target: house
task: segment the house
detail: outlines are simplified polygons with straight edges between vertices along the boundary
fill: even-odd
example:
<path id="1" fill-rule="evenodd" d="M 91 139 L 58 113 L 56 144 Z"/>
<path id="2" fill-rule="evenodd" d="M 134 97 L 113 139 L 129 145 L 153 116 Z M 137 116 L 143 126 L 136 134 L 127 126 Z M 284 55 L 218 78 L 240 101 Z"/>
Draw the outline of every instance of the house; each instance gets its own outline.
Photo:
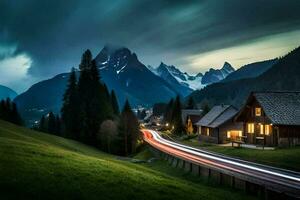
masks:
<path id="1" fill-rule="evenodd" d="M 300 92 L 252 92 L 248 98 L 246 103 L 239 112 L 235 118 L 235 122 L 243 122 L 243 134 L 246 139 L 246 143 L 253 144 L 263 144 L 269 146 L 291 146 L 300 144 Z"/>
<path id="2" fill-rule="evenodd" d="M 240 138 L 242 135 L 242 123 L 234 123 L 234 116 L 238 113 L 238 109 L 230 105 L 216 105 L 205 115 L 197 122 L 199 137 L 200 141 L 210 142 L 215 143 L 225 143 L 231 140 L 241 139 Z"/>
<path id="3" fill-rule="evenodd" d="M 197 132 L 197 128 L 196 123 L 201 119 L 202 115 L 202 110 L 198 109 L 183 109 L 181 110 L 182 114 L 181 116 L 182 118 L 182 122 L 184 123 L 185 127 L 189 127 L 190 123 L 192 126 L 192 130 L 191 132 L 195 133 Z"/>

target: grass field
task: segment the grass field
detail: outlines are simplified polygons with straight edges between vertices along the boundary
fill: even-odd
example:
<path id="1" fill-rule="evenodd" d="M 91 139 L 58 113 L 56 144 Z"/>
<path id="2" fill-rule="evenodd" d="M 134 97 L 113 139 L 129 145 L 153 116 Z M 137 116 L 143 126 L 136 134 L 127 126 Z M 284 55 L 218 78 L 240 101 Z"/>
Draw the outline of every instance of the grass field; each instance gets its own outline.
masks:
<path id="1" fill-rule="evenodd" d="M 277 167 L 283 168 L 291 170 L 300 171 L 300 147 L 286 148 L 278 148 L 274 150 L 260 150 L 244 148 L 225 147 L 206 143 L 199 143 L 196 138 L 192 140 L 181 140 L 180 142 L 187 145 L 192 146 L 199 148 L 204 149 L 223 154 L 246 160 L 255 162 L 272 166 Z"/>
<path id="2" fill-rule="evenodd" d="M 253 197 L 249 197 L 244 194 L 228 188 L 220 187 L 202 181 L 169 166 L 165 163 L 161 161 L 156 161 L 152 163 L 137 164 L 106 154 L 77 142 L 33 131 L 4 122 L 0 120 L 0 199 L 131 199 L 231 199 L 253 199 Z M 146 151 L 135 157 L 142 159 L 151 157 L 150 153 Z"/>

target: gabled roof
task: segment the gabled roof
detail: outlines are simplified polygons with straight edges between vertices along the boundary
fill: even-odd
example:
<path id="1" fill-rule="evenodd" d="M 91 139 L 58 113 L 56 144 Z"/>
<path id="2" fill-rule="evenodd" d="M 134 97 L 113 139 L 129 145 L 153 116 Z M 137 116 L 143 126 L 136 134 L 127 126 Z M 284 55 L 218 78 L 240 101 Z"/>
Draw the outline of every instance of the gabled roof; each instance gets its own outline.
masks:
<path id="1" fill-rule="evenodd" d="M 182 121 L 184 124 L 187 118 L 187 116 L 199 116 L 199 119 L 202 115 L 202 113 L 203 111 L 199 109 L 182 109 L 181 113 L 182 112 L 181 118 L 182 116 Z"/>
<path id="2" fill-rule="evenodd" d="M 267 116 L 271 121 L 273 124 L 286 125 L 300 125 L 300 92 L 285 92 L 281 91 L 283 92 L 253 92 L 252 94 L 256 99 L 264 111 Z"/>
<path id="3" fill-rule="evenodd" d="M 236 108 L 230 105 L 217 105 L 219 106 L 214 106 L 205 116 L 196 123 L 196 125 L 203 126 L 205 126 L 213 128 L 217 127 L 221 125 L 229 120 L 234 117 L 234 116 L 238 111 Z"/>

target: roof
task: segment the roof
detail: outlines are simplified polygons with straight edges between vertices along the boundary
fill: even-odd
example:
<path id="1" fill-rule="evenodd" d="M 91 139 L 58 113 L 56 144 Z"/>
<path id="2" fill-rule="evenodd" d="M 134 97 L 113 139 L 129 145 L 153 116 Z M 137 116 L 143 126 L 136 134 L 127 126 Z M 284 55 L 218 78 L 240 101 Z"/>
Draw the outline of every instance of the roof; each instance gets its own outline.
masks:
<path id="1" fill-rule="evenodd" d="M 285 92 L 281 91 L 283 92 L 253 92 L 252 94 L 256 99 L 260 105 L 263 109 L 266 115 L 271 121 L 273 124 L 286 125 L 300 125 L 300 92 Z"/>
<path id="2" fill-rule="evenodd" d="M 202 115 L 202 110 L 198 109 L 182 109 L 182 113 L 181 118 L 182 116 L 182 121 L 184 124 L 187 118 L 187 116 L 194 116 L 193 119 L 195 116 L 199 116 L 199 119 Z M 193 121 L 192 118 L 191 120 Z"/>
<path id="3" fill-rule="evenodd" d="M 196 124 L 201 118 L 203 116 L 199 115 L 189 115 L 189 117 L 191 120 L 192 124 Z"/>
<path id="4" fill-rule="evenodd" d="M 234 117 L 234 116 L 238 111 L 236 108 L 230 105 L 218 105 L 216 106 L 215 106 L 201 119 L 196 123 L 196 125 L 203 126 L 212 127 L 210 128 L 215 128 L 223 124 Z"/>

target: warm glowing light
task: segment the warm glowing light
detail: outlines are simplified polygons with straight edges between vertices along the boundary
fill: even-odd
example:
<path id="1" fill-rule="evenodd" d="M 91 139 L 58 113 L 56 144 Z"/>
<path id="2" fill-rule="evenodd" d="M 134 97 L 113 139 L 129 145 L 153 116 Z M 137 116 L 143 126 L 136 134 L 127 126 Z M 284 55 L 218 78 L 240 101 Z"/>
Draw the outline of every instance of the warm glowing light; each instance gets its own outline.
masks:
<path id="1" fill-rule="evenodd" d="M 261 108 L 260 107 L 256 107 L 255 110 L 255 116 L 261 116 Z"/>
<path id="2" fill-rule="evenodd" d="M 247 126 L 247 132 L 250 133 L 254 133 L 254 123 L 248 123 Z"/>

